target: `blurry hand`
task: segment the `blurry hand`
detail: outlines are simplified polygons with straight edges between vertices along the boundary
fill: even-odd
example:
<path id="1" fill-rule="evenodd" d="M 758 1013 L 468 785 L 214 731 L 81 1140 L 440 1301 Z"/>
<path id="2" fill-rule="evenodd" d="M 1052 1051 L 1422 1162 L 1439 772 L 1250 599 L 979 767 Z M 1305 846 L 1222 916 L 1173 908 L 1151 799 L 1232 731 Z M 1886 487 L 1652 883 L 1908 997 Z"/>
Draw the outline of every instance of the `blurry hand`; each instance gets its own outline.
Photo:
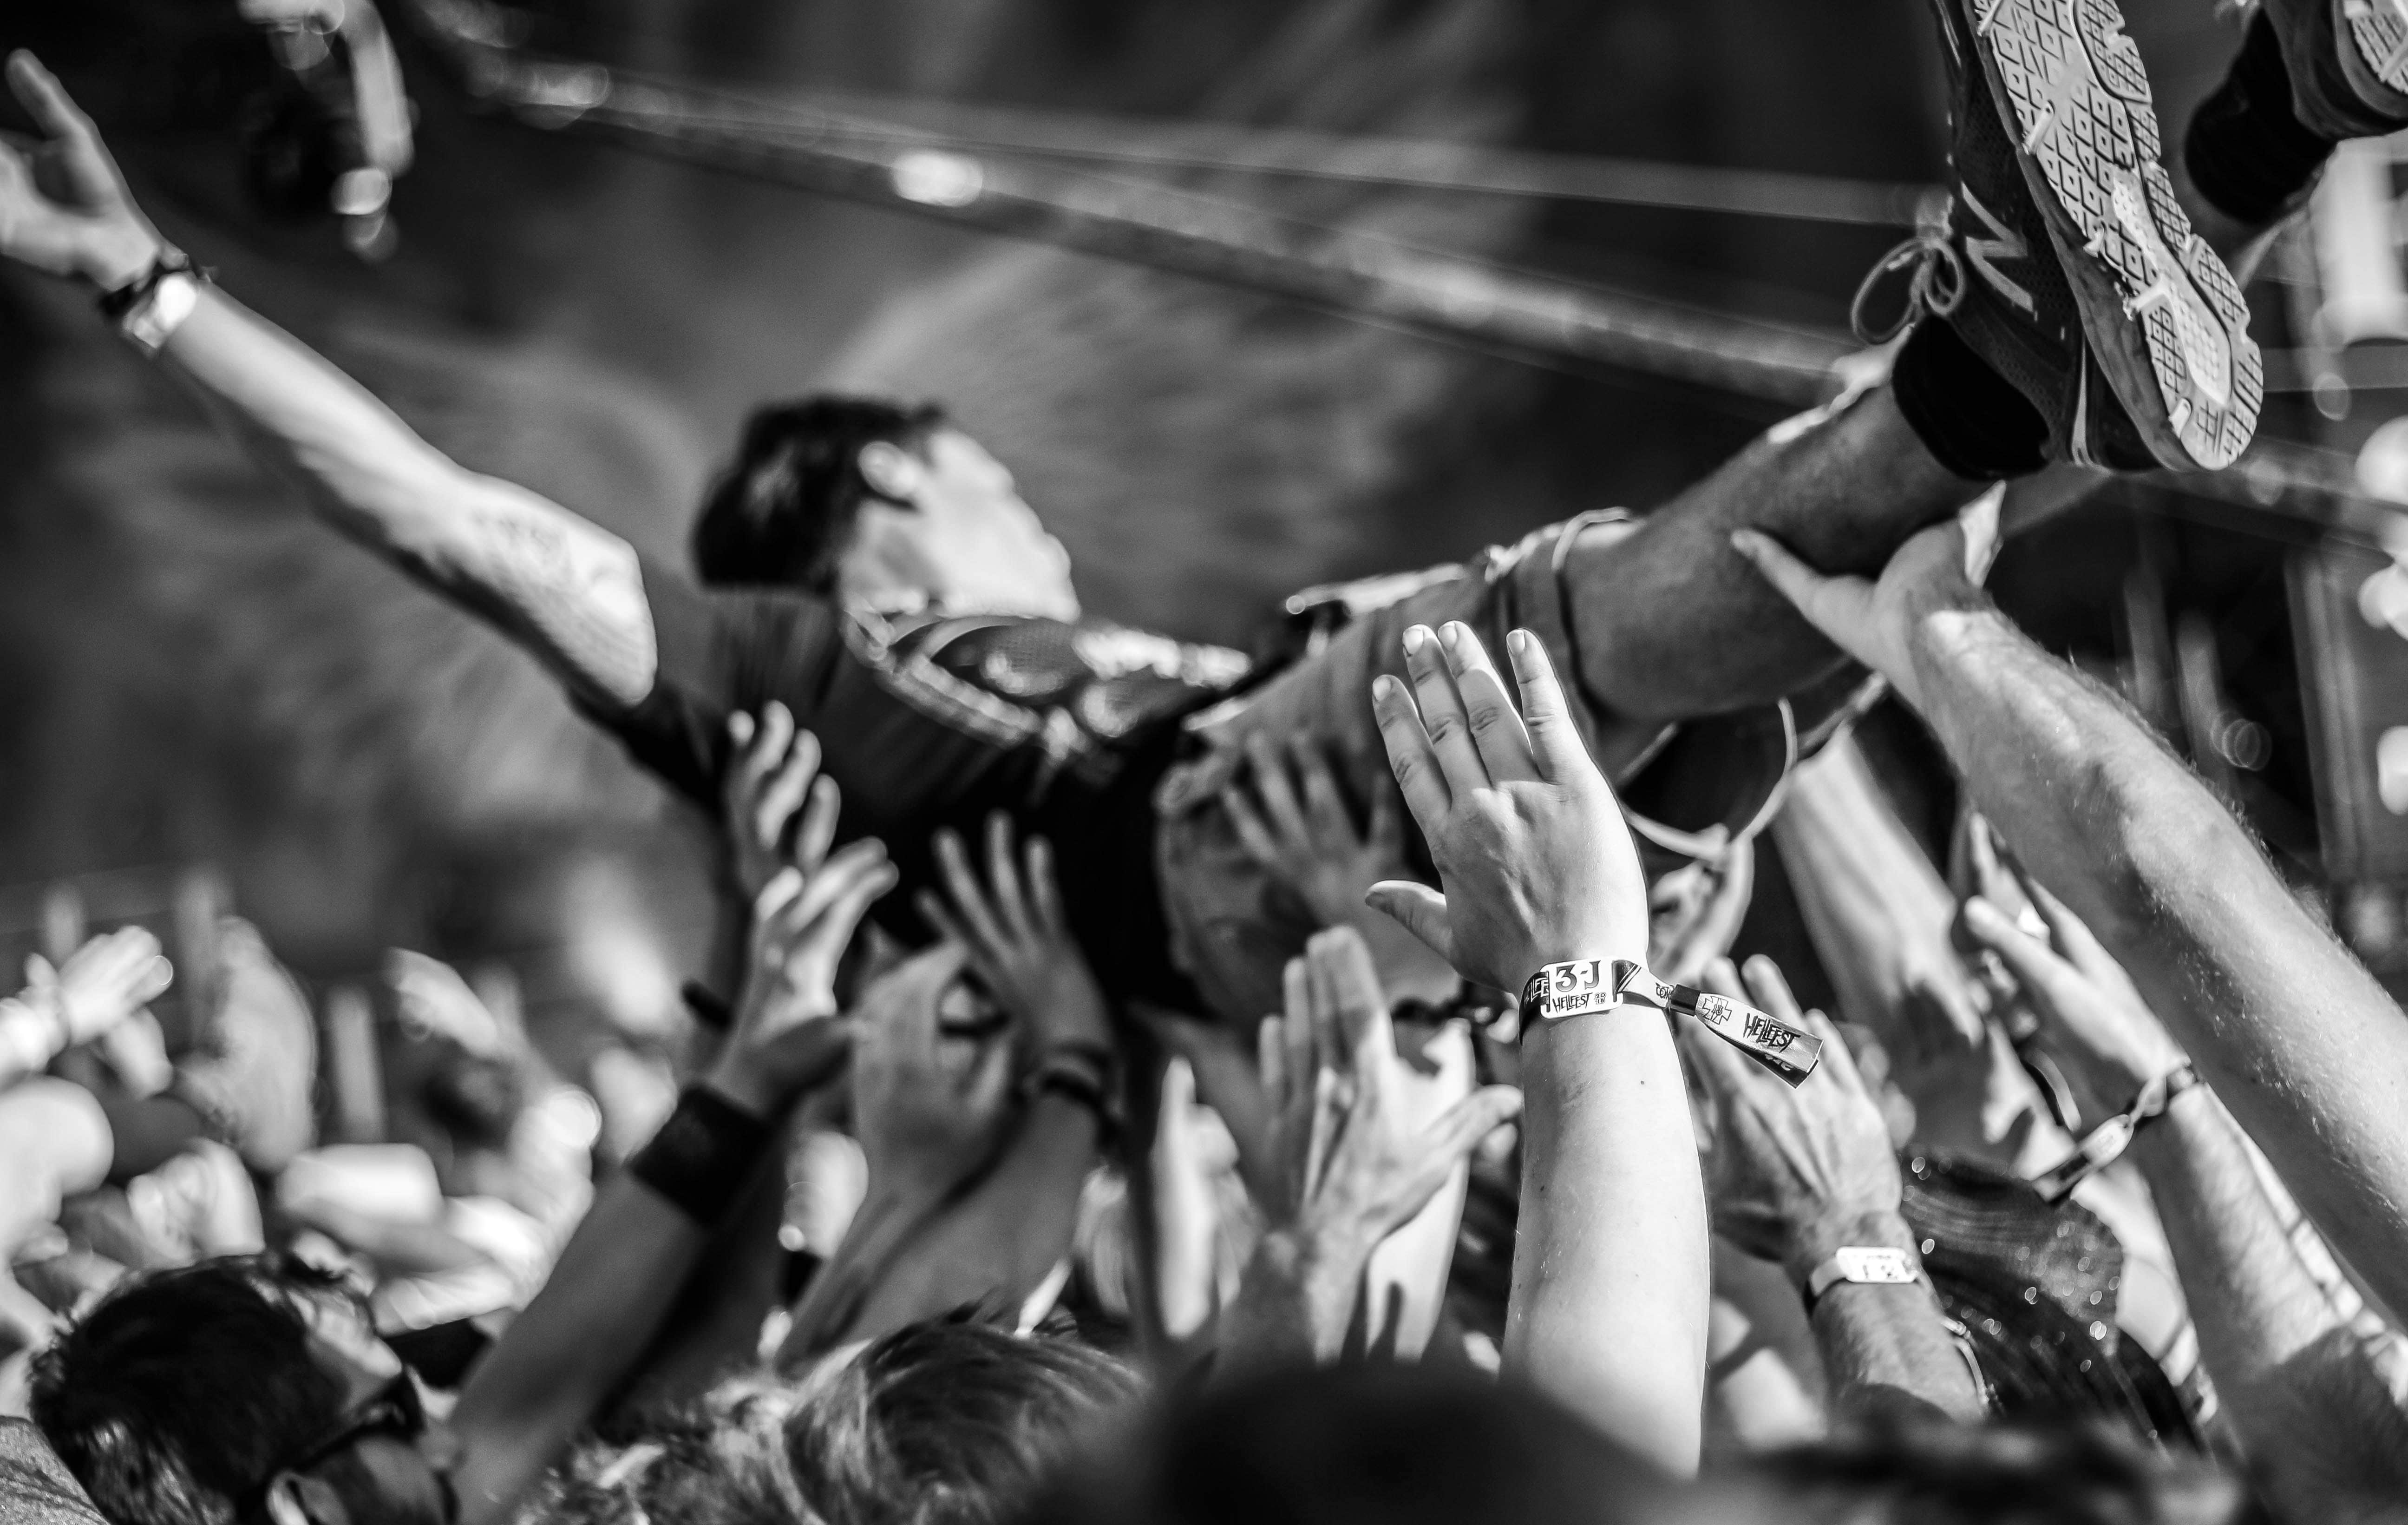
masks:
<path id="1" fill-rule="evenodd" d="M 1091 969 L 1068 926 L 1055 879 L 1050 843 L 1032 837 L 1015 856 L 1011 823 L 998 812 L 988 819 L 986 885 L 982 887 L 958 834 L 946 829 L 935 837 L 937 854 L 951 901 L 924 890 L 916 903 L 927 920 L 966 951 L 969 965 L 999 1005 L 1024 1025 L 1036 1052 L 1065 1045 L 1113 1048 L 1108 1007 Z"/>
<path id="2" fill-rule="evenodd" d="M 780 1117 L 799 1093 L 827 1081 L 846 1055 L 849 1036 L 838 1018 L 834 985 L 839 962 L 870 903 L 895 885 L 896 876 L 880 840 L 859 839 L 815 866 L 791 865 L 773 877 L 755 900 L 746 974 L 728 1038 L 710 1073 L 712 1086 L 759 1116 Z"/>
<path id="3" fill-rule="evenodd" d="M 1955 519 L 1928 527 L 1907 540 L 1894 554 L 1877 581 L 1853 576 L 1828 577 L 1806 565 L 1772 538 L 1752 529 L 1734 531 L 1730 542 L 1799 610 L 1799 613 L 1845 653 L 1886 678 L 1908 706 L 1921 712 L 1922 698 L 1912 655 L 1913 633 L 1923 619 L 1934 613 L 1989 607 L 1975 577 L 1995 552 L 1999 496 L 1986 493 Z"/>
<path id="4" fill-rule="evenodd" d="M 960 977 L 968 954 L 949 939 L 909 958 L 873 982 L 855 1007 L 852 1084 L 854 1130 L 867 1158 L 869 1198 L 884 1205 L 925 1205 L 942 1199 L 986 1165 L 1001 1143 L 1010 1117 L 1012 1066 L 1008 1031 L 995 1031 L 969 1042 L 943 1038 L 939 1014 L 948 990 Z"/>
<path id="5" fill-rule="evenodd" d="M 1794 1089 L 1695 1023 L 1678 1023 L 1679 1039 L 1693 1070 L 1713 1100 L 1715 1114 L 1710 1193 L 1714 1230 L 1747 1253 L 1786 1265 L 1794 1277 L 1801 1277 L 1841 1244 L 1863 1242 L 1853 1234 L 1867 1219 L 1894 1216 L 1902 1196 L 1901 1176 L 1885 1122 L 1838 1031 L 1821 1013 L 1803 1014 L 1776 965 L 1761 957 L 1748 960 L 1745 988 L 1727 959 L 1708 973 L 1708 985 L 1734 999 L 1751 1001 L 1779 1019 L 1810 1029 L 1824 1040 L 1824 1062 Z"/>
<path id="6" fill-rule="evenodd" d="M 39 141 L 0 140 L 0 254 L 52 275 L 83 279 L 103 292 L 122 288 L 145 273 L 164 247 L 154 228 L 133 203 L 122 178 L 92 122 L 30 52 L 19 50 L 9 57 L 7 70 L 11 90 L 41 131 Z"/>
<path id="7" fill-rule="evenodd" d="M 1675 984 L 1695 985 L 1707 966 L 1727 953 L 1751 902 L 1755 859 L 1752 841 L 1742 841 L 1714 858 L 1695 860 L 1660 876 L 1649 889 L 1650 942 L 1647 968 L 1662 979 Z"/>
<path id="8" fill-rule="evenodd" d="M 1523 698 L 1519 712 L 1475 635 L 1458 622 L 1437 633 L 1416 626 L 1403 636 L 1413 689 L 1386 675 L 1374 682 L 1373 707 L 1403 797 L 1429 844 L 1445 893 L 1395 880 L 1373 886 L 1371 902 L 1405 925 L 1470 981 L 1511 992 L 1548 963 L 1586 958 L 1643 960 L 1648 947 L 1648 907 L 1637 856 L 1610 786 L 1588 756 L 1543 648 L 1526 631 L 1514 631 L 1507 641 Z"/>
<path id="9" fill-rule="evenodd" d="M 2028 876 L 2020 884 L 2047 928 L 2046 942 L 2033 936 L 1985 897 L 1965 903 L 1963 923 L 1968 932 L 2004 963 L 2042 1024 L 2039 1043 L 2058 1060 L 2086 1124 L 2125 1111 L 2143 1086 L 2185 1062 L 2185 1054 L 2140 996 L 2127 974 L 2075 915 Z"/>
<path id="10" fill-rule="evenodd" d="M 1425 1126 L 1412 1118 L 1411 1078 L 1398 1056 L 1383 990 L 1360 936 L 1343 928 L 1319 933 L 1286 971 L 1286 1015 L 1261 1028 L 1261 1069 L 1271 1113 L 1277 1198 L 1261 1205 L 1271 1227 L 1292 1230 L 1326 1257 L 1364 1257 L 1423 1209 L 1484 1138 L 1520 1113 L 1522 1095 L 1512 1087 L 1491 1086 L 1473 1092 Z"/>
<path id="11" fill-rule="evenodd" d="M 449 964 L 416 951 L 395 948 L 388 953 L 385 974 L 396 996 L 399 1018 L 406 1032 L 414 1039 L 444 1038 L 473 1055 L 487 1057 L 502 1057 L 508 1045 L 499 1022 L 466 980 Z"/>
<path id="12" fill-rule="evenodd" d="M 722 780 L 724 819 L 731 854 L 731 869 L 738 888 L 746 898 L 756 897 L 788 861 L 815 863 L 826 855 L 835 834 L 840 799 L 834 780 L 817 775 L 823 754 L 813 734 L 796 729 L 785 706 L 773 700 L 764 707 L 758 719 L 741 711 L 728 717 L 728 731 L 736 750 Z"/>
<path id="13" fill-rule="evenodd" d="M 155 935 L 137 926 L 127 926 L 86 942 L 55 971 L 39 957 L 28 960 L 28 997 L 50 1003 L 71 1048 L 106 1035 L 170 987 L 174 971 Z"/>
<path id="14" fill-rule="evenodd" d="M 1359 831 L 1343 800 L 1323 748 L 1311 737 L 1297 737 L 1285 755 L 1259 731 L 1247 740 L 1250 778 L 1225 790 L 1220 798 L 1248 855 L 1302 900 L 1323 927 L 1343 925 L 1359 912 L 1370 885 L 1402 871 L 1405 863 L 1402 821 L 1393 795 L 1383 788 L 1373 790 L 1368 825 Z"/>

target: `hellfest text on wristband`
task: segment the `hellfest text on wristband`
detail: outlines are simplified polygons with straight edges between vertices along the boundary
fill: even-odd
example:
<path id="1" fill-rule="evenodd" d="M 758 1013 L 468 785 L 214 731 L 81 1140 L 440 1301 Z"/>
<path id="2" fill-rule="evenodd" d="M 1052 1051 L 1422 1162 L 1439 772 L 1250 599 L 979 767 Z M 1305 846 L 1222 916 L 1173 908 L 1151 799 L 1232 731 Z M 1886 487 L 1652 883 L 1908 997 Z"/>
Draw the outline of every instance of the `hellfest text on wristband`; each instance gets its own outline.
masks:
<path id="1" fill-rule="evenodd" d="M 1693 1017 L 1713 1034 L 1749 1055 L 1792 1086 L 1801 1084 L 1819 1062 L 1821 1040 L 1809 1030 L 1725 997 L 1693 987 L 1661 981 L 1641 965 L 1629 960 L 1587 959 L 1549 964 L 1529 978 L 1523 989 L 1520 1002 L 1525 1032 L 1533 1022 L 1549 1022 L 1625 1006 L 1643 1007 Z"/>

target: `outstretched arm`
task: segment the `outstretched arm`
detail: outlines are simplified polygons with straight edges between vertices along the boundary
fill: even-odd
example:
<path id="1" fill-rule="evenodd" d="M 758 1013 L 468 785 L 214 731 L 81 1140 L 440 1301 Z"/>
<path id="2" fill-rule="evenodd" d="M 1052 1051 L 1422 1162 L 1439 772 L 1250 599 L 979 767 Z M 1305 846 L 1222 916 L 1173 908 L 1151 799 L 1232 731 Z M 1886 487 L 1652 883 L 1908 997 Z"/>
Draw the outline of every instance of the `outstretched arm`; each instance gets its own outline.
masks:
<path id="1" fill-rule="evenodd" d="M 1886 676 L 1935 731 L 1987 817 L 2036 877 L 2053 885 L 2113 953 L 2333 1244 L 2393 1308 L 2408 1304 L 2408 1021 L 2369 972 L 2300 908 L 2231 814 L 2107 692 L 2034 645 L 1965 577 L 1967 529 L 1952 524 L 1923 532 L 1903 545 L 1879 581 L 1822 577 L 1763 536 L 1740 536 L 1741 547 L 1826 635 Z"/>
<path id="2" fill-rule="evenodd" d="M 294 487 L 321 518 L 527 647 L 584 698 L 629 706 L 651 689 L 657 653 L 635 551 L 623 540 L 524 488 L 466 470 L 436 451 L 363 388 L 288 335 L 206 283 L 159 351 L 159 360 L 194 390 L 220 424 L 268 469 Z M 134 203 L 93 124 L 29 53 L 18 52 L 8 60 L 8 83 L 42 129 L 45 139 L 28 153 L 0 144 L 0 255 L 112 293 L 140 281 L 167 247 Z"/>

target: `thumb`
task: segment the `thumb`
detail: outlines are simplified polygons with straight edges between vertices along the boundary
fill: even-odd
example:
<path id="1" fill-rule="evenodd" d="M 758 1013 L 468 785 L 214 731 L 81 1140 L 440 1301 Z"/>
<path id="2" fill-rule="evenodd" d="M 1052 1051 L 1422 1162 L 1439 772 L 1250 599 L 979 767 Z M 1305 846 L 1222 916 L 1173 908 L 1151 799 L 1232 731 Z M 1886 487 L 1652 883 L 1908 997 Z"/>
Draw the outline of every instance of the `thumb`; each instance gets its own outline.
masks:
<path id="1" fill-rule="evenodd" d="M 1778 541 L 1754 529 L 1734 530 L 1730 538 L 1732 545 L 1814 626 L 1851 655 L 1868 661 L 1870 655 L 1858 636 L 1874 584 L 1859 576 L 1828 577 L 1805 564 Z"/>
<path id="2" fill-rule="evenodd" d="M 1366 895 L 1366 903 L 1398 922 L 1453 966 L 1455 962 L 1454 942 L 1445 897 L 1438 891 L 1411 881 L 1388 880 L 1374 884 Z"/>

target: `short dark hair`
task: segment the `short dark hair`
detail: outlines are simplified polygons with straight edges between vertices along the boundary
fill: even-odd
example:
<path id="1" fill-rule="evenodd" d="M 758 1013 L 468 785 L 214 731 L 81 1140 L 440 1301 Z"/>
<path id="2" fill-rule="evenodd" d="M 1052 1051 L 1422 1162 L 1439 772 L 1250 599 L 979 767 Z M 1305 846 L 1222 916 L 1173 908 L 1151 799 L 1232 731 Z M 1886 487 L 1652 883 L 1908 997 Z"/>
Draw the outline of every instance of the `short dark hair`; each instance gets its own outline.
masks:
<path id="1" fill-rule="evenodd" d="M 914 1324 L 874 1341 L 842 1366 L 796 1381 L 764 1375 L 732 1378 L 696 1404 L 650 1421 L 624 1446 L 580 1456 L 525 1518 L 534 1525 L 647 1520 L 652 1525 L 721 1525 L 729 1520 L 793 1522 L 796 1525 L 996 1525 L 1011 1518 L 1059 1460 L 1085 1442 L 1094 1429 L 1140 1396 L 1140 1379 L 1122 1361 L 1064 1335 L 1022 1336 L 959 1316 Z"/>
<path id="2" fill-rule="evenodd" d="M 735 460 L 709 490 L 691 531 L 691 552 L 697 577 L 711 585 L 796 587 L 823 595 L 834 591 L 842 556 L 853 541 L 864 502 L 881 497 L 859 469 L 860 453 L 867 445 L 882 441 L 919 453 L 946 419 L 940 407 L 853 396 L 821 395 L 762 407 L 747 419 Z"/>
<path id="3" fill-rule="evenodd" d="M 350 1296 L 337 1281 L 282 1256 L 226 1257 L 133 1278 L 108 1295 L 36 1360 L 30 1407 L 36 1425 L 112 1525 L 225 1525 L 235 1518 L 238 1496 L 320 1433 L 345 1399 L 344 1384 L 314 1359 L 303 1299 Z"/>

